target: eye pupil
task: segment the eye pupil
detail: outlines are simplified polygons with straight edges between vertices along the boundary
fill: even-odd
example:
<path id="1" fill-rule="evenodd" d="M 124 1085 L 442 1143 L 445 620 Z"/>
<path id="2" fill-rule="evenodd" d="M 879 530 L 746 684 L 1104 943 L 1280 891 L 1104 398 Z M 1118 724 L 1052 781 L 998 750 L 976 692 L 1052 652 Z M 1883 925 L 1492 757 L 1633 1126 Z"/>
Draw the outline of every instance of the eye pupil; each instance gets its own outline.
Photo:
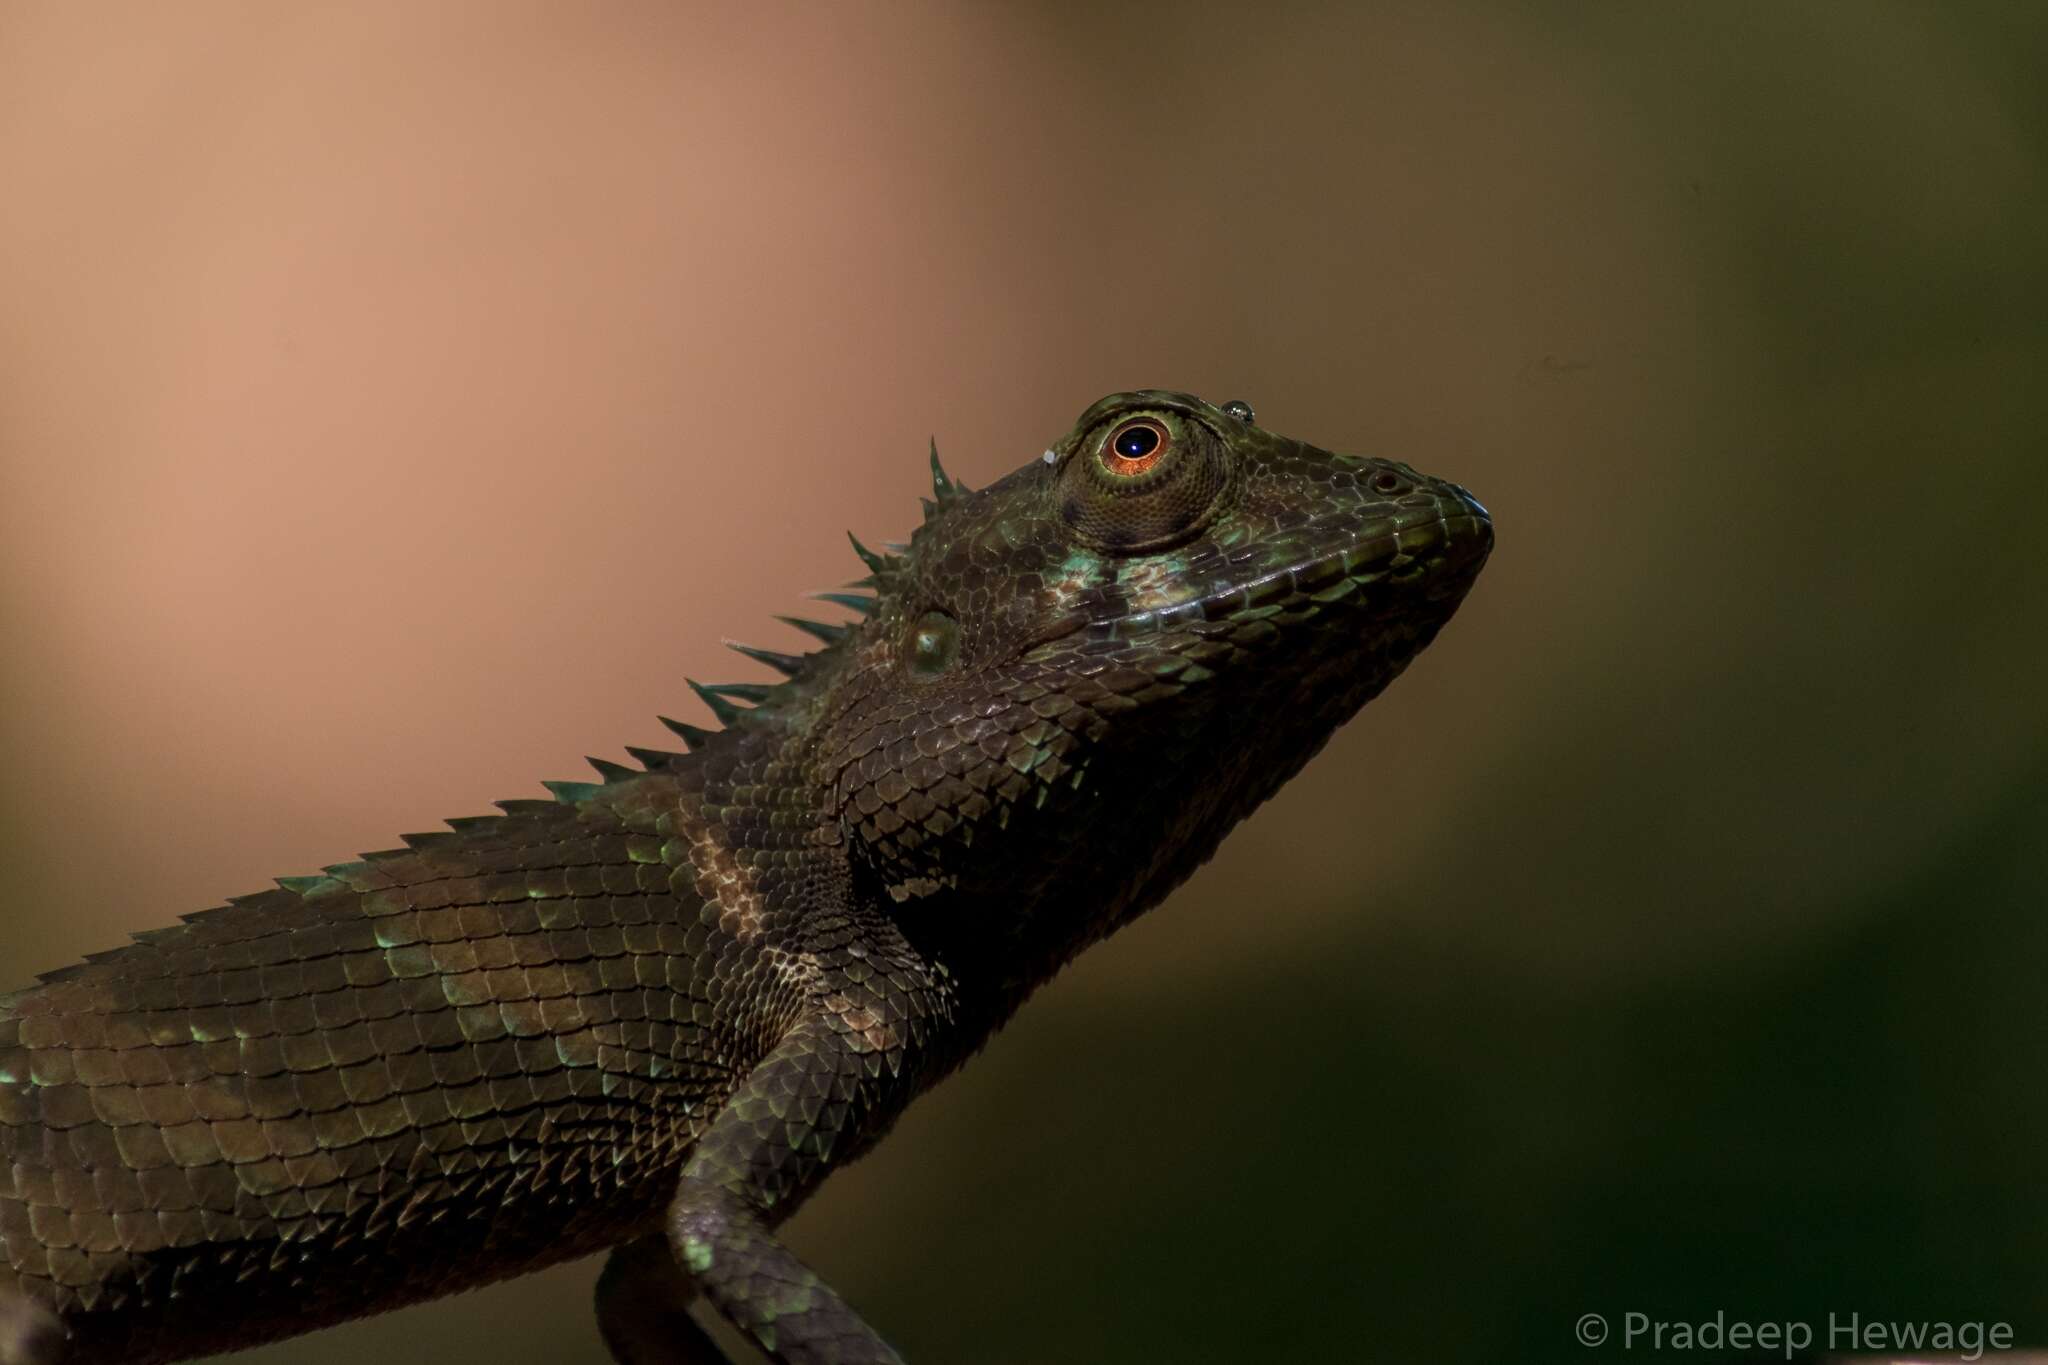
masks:
<path id="1" fill-rule="evenodd" d="M 1156 450 L 1160 439 L 1157 430 L 1149 425 L 1135 425 L 1116 435 L 1113 444 L 1114 452 L 1123 458 L 1131 460 L 1141 459 Z"/>

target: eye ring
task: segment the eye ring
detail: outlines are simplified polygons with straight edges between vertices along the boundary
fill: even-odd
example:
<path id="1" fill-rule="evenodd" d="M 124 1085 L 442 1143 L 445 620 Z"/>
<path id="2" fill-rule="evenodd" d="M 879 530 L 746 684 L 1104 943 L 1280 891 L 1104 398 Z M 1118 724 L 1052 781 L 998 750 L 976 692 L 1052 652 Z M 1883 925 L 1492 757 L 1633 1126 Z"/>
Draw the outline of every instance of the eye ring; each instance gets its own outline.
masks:
<path id="1" fill-rule="evenodd" d="M 1152 418 L 1135 418 L 1118 425 L 1105 439 L 1098 450 L 1098 461 L 1106 472 L 1119 478 L 1134 478 L 1157 466 L 1172 448 L 1172 436 L 1164 425 Z"/>

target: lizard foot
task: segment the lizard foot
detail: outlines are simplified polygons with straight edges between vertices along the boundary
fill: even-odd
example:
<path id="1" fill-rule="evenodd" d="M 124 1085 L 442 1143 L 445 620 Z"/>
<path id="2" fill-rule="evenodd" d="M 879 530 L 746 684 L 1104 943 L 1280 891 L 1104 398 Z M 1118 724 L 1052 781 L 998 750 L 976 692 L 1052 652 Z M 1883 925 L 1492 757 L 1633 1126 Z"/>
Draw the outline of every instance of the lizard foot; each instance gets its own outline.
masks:
<path id="1" fill-rule="evenodd" d="M 0 1291 L 0 1365 L 54 1365 L 60 1358 L 64 1336 L 62 1324 L 56 1315 L 47 1308 L 31 1299 Z"/>

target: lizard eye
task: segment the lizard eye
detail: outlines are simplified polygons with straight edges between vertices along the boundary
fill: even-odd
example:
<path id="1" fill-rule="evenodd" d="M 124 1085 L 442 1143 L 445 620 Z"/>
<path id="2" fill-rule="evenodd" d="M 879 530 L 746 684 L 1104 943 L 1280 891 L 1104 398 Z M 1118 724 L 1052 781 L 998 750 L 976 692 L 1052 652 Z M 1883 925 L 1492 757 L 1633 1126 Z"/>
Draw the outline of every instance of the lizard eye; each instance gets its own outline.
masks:
<path id="1" fill-rule="evenodd" d="M 1059 508 L 1064 520 L 1084 542 L 1113 553 L 1133 553 L 1158 549 L 1193 535 L 1210 517 L 1229 482 L 1230 454 L 1221 436 L 1197 417 L 1172 410 L 1157 409 L 1110 420 L 1086 438 L 1060 471 Z"/>
<path id="2" fill-rule="evenodd" d="M 1122 424 L 1112 432 L 1101 448 L 1101 463 L 1109 473 L 1122 477 L 1134 477 L 1152 468 L 1166 456 L 1172 444 L 1171 436 L 1161 424 L 1148 418 L 1139 418 Z"/>

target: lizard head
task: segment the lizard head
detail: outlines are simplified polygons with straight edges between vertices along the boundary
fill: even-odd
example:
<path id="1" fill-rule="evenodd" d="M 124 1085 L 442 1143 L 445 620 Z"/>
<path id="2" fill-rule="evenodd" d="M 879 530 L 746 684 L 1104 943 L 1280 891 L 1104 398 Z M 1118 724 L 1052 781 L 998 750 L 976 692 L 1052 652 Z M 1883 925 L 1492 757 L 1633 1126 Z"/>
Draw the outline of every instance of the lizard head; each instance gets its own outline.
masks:
<path id="1" fill-rule="evenodd" d="M 867 619 L 810 660 L 771 702 L 789 747 L 829 812 L 859 874 L 875 878 L 907 918 L 984 921 L 979 906 L 1020 907 L 1009 931 L 1068 954 L 1159 899 L 1432 639 L 1471 586 L 1492 545 L 1488 513 L 1462 489 L 1392 461 L 1331 453 L 1264 430 L 1243 403 L 1218 407 L 1173 391 L 1139 391 L 1101 399 L 1042 457 L 974 493 L 947 479 L 933 454 L 934 493 L 925 520 L 899 555 L 871 554 Z"/>

